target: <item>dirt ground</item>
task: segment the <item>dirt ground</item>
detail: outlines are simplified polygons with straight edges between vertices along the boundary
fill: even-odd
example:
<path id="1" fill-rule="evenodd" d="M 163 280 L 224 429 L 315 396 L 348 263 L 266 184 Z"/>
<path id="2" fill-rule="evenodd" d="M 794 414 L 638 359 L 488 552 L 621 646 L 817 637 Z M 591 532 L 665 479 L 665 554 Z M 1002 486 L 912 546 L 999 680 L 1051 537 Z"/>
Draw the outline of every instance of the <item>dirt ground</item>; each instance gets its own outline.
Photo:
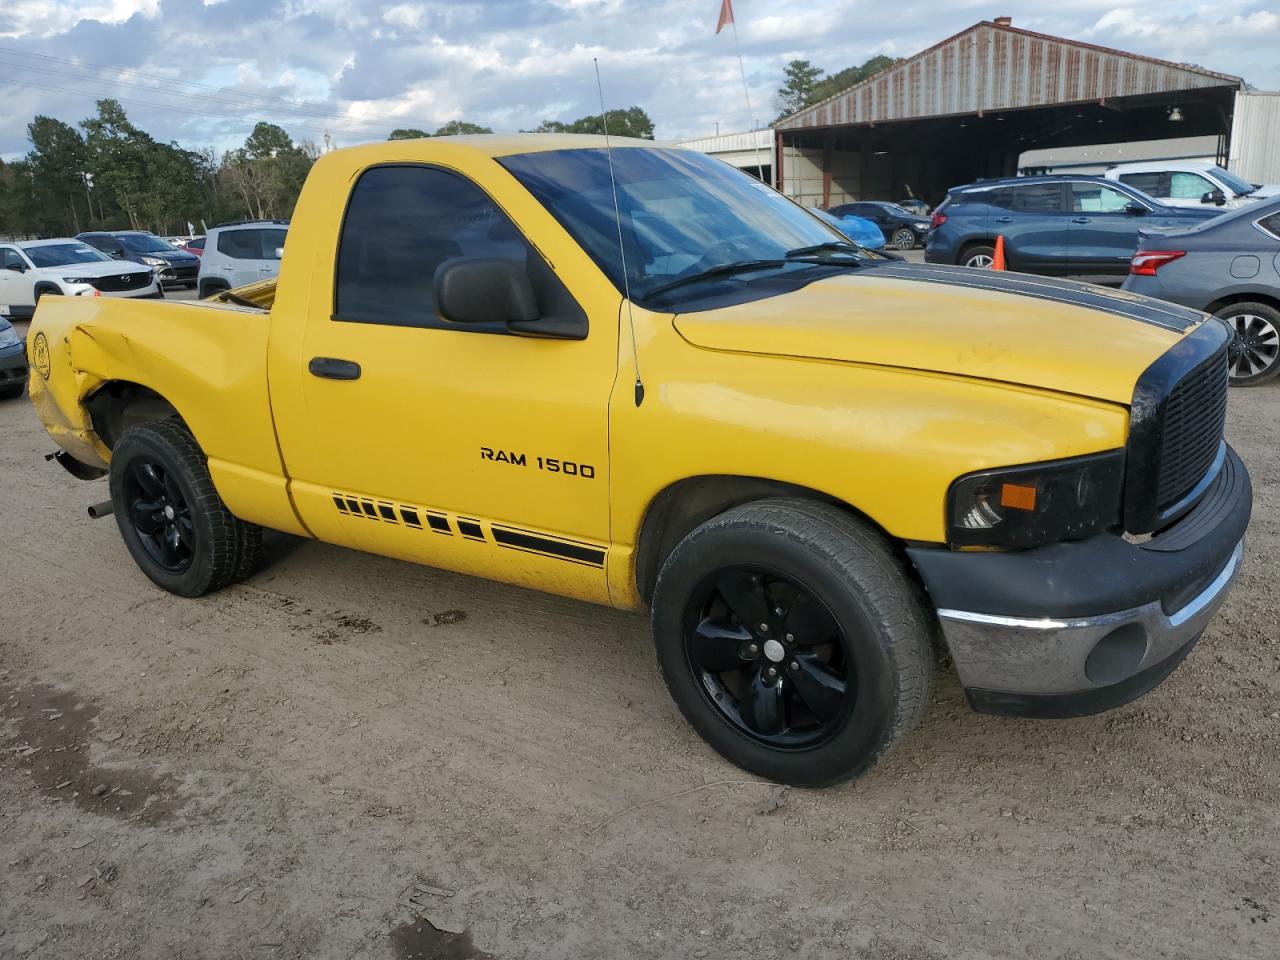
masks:
<path id="1" fill-rule="evenodd" d="M 106 497 L 105 483 L 83 484 L 41 458 L 51 447 L 26 401 L 0 403 L 0 957 L 81 958 L 738 958 L 749 955 L 915 960 L 966 958 L 1276 958 L 1280 941 L 1280 624 L 1275 557 L 1280 546 L 1280 385 L 1232 392 L 1229 435 L 1252 470 L 1257 498 L 1247 562 L 1239 585 L 1191 658 L 1158 690 L 1134 704 L 1099 717 L 1049 723 L 982 717 L 968 711 L 952 672 L 943 670 L 921 729 L 887 762 L 853 786 L 821 791 L 783 790 L 754 782 L 713 755 L 684 724 L 658 678 L 644 619 L 313 543 L 275 537 L 264 569 L 248 583 L 198 602 L 155 589 L 130 562 L 111 520 L 89 521 L 84 506 Z"/>

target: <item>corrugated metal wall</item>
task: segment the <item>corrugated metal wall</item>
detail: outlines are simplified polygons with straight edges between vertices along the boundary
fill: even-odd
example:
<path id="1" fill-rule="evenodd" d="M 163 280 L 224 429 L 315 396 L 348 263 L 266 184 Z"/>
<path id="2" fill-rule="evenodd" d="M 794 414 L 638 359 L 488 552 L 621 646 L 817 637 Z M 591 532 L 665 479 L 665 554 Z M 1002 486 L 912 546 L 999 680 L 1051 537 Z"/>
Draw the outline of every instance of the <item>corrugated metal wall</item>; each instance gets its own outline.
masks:
<path id="1" fill-rule="evenodd" d="M 1252 183 L 1280 184 L 1280 92 L 1250 92 L 1240 91 L 1236 96 L 1228 164 L 1231 170 Z"/>
<path id="2" fill-rule="evenodd" d="M 985 22 L 951 38 L 827 100 L 779 122 L 776 129 L 791 130 L 1047 105 L 1240 84 L 1237 78 Z"/>

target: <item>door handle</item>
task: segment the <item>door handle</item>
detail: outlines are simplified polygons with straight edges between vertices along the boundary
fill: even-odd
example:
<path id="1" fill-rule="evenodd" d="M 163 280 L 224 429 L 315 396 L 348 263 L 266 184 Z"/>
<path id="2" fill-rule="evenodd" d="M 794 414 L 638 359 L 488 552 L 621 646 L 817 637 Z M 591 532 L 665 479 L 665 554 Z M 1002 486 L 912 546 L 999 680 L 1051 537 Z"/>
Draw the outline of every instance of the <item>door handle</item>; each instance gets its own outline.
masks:
<path id="1" fill-rule="evenodd" d="M 1077 217 L 1072 219 L 1072 223 L 1082 224 L 1091 222 L 1091 218 L 1087 217 Z"/>
<path id="2" fill-rule="evenodd" d="M 1010 216 L 1004 216 L 995 218 L 995 222 L 1000 223 L 1008 223 L 1013 221 L 1013 218 Z"/>
<path id="3" fill-rule="evenodd" d="M 361 372 L 361 366 L 354 362 L 342 359 L 323 357 L 316 357 L 309 360 L 308 369 L 311 374 L 320 378 L 349 381 L 359 379 Z"/>

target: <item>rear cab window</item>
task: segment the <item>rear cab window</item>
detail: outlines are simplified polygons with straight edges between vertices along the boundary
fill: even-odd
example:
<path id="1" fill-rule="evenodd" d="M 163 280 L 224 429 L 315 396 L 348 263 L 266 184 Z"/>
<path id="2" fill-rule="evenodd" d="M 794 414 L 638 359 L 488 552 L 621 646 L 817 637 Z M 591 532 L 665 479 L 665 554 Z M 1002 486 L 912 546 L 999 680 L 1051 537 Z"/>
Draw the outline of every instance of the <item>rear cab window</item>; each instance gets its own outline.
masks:
<path id="1" fill-rule="evenodd" d="M 1160 171 L 1119 174 L 1118 180 L 1121 182 L 1152 197 L 1161 198 L 1169 197 L 1169 173 Z"/>

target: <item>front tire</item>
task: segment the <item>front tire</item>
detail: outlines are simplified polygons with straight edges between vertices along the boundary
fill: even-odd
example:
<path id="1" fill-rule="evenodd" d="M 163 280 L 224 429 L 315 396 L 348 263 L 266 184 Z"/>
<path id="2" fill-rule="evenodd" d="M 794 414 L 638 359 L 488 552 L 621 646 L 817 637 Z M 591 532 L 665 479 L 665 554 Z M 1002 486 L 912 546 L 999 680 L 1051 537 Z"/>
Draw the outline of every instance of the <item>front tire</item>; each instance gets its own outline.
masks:
<path id="1" fill-rule="evenodd" d="M 177 419 L 141 423 L 126 430 L 113 449 L 109 480 L 113 512 L 126 547 L 142 571 L 159 586 L 180 596 L 195 597 L 215 591 L 251 574 L 260 551 L 262 527 L 239 520 L 228 511 L 214 487 L 204 454 L 187 428 Z"/>
<path id="2" fill-rule="evenodd" d="M 916 723 L 926 703 L 933 667 L 930 622 L 916 588 L 881 538 L 861 521 L 832 506 L 803 500 L 766 500 L 735 507 L 697 528 L 675 547 L 660 571 L 653 598 L 652 623 L 658 662 L 670 692 L 689 723 L 721 755 L 743 769 L 778 782 L 807 787 L 824 786 L 858 777 L 894 747 Z"/>
<path id="3" fill-rule="evenodd" d="M 895 248 L 899 250 L 908 250 L 913 249 L 916 245 L 916 236 L 914 231 L 908 228 L 900 228 L 894 231 L 890 241 Z"/>
<path id="4" fill-rule="evenodd" d="M 1231 304 L 1217 311 L 1214 315 L 1226 321 L 1232 330 L 1235 338 L 1229 348 L 1229 369 L 1230 383 L 1235 386 L 1254 386 L 1267 382 L 1280 374 L 1280 311 L 1268 304 L 1257 302 L 1241 302 Z"/>

